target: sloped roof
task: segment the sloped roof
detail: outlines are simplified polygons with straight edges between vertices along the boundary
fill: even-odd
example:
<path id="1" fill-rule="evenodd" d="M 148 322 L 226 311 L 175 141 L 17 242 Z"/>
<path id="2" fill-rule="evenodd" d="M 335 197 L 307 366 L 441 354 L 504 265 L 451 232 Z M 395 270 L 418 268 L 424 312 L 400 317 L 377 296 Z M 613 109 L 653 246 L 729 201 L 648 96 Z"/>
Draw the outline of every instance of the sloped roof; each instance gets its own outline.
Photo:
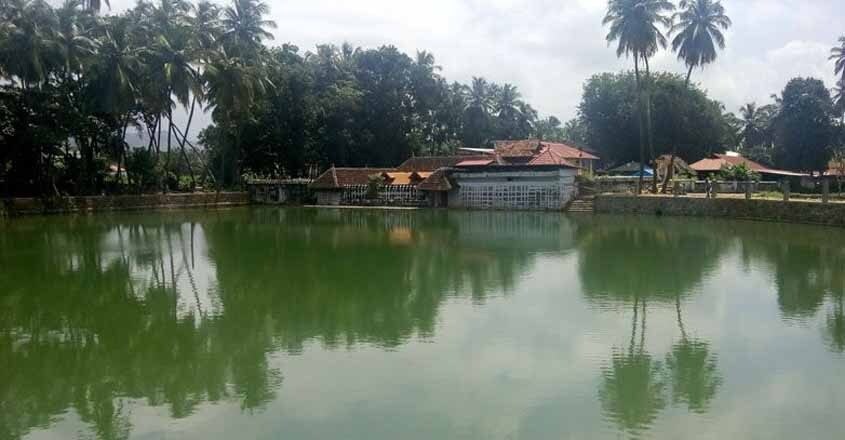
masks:
<path id="1" fill-rule="evenodd" d="M 417 189 L 423 191 L 448 191 L 452 189 L 452 185 L 448 178 L 448 168 L 443 167 L 437 170 L 432 173 L 422 182 L 417 187 Z"/>
<path id="2" fill-rule="evenodd" d="M 504 159 L 529 158 L 537 156 L 548 150 L 552 151 L 557 156 L 567 160 L 600 160 L 598 157 L 584 150 L 562 143 L 547 142 L 538 140 L 519 140 L 515 141 L 495 141 L 495 151 L 498 156 Z"/>
<path id="3" fill-rule="evenodd" d="M 496 141 L 494 142 L 496 155 L 502 158 L 529 158 L 537 154 L 540 148 L 540 141 L 535 139 L 533 140 L 514 140 Z"/>
<path id="4" fill-rule="evenodd" d="M 491 158 L 485 159 L 479 159 L 467 160 L 459 162 L 455 166 L 461 167 L 474 166 L 484 166 L 489 165 L 495 163 L 495 159 Z"/>
<path id="5" fill-rule="evenodd" d="M 387 185 L 411 185 L 416 184 L 424 180 L 430 176 L 433 172 L 419 172 L 415 171 L 411 172 L 393 171 L 381 173 L 381 175 Z"/>
<path id="6" fill-rule="evenodd" d="M 703 159 L 690 165 L 693 170 L 701 172 L 718 171 L 727 166 L 734 166 L 744 164 L 750 169 L 759 172 L 768 168 L 763 165 L 739 155 L 714 154 L 713 157 Z"/>
<path id="7" fill-rule="evenodd" d="M 758 173 L 765 174 L 788 176 L 798 177 L 807 176 L 807 174 L 784 170 L 780 170 L 766 167 L 766 166 L 746 158 L 738 154 L 714 154 L 713 157 L 703 159 L 690 165 L 693 170 L 700 172 L 713 172 L 720 171 L 723 167 L 730 166 L 735 166 L 743 164 L 750 169 Z"/>
<path id="8" fill-rule="evenodd" d="M 408 172 L 432 172 L 441 168 L 454 166 L 460 162 L 468 160 L 474 160 L 489 159 L 490 155 L 456 155 L 452 156 L 437 156 L 411 157 L 397 167 L 397 171 Z"/>
<path id="9" fill-rule="evenodd" d="M 558 165 L 575 168 L 580 168 L 562 156 L 559 152 L 554 149 L 548 148 L 544 148 L 540 153 L 535 155 L 527 164 L 530 165 Z"/>
<path id="10" fill-rule="evenodd" d="M 608 174 L 628 174 L 639 175 L 639 171 L 640 163 L 638 162 L 632 161 L 608 170 L 607 171 Z M 654 170 L 650 166 L 645 166 L 643 170 L 643 176 L 651 176 L 654 174 Z"/>
<path id="11" fill-rule="evenodd" d="M 562 143 L 558 143 L 542 142 L 541 145 L 553 151 L 562 157 L 569 160 L 577 159 L 590 160 L 598 160 L 600 158 L 584 150 Z"/>
<path id="12" fill-rule="evenodd" d="M 368 184 L 370 176 L 393 172 L 396 170 L 392 168 L 340 168 L 332 167 L 317 178 L 310 186 L 312 189 L 337 189 L 347 185 L 363 185 Z"/>

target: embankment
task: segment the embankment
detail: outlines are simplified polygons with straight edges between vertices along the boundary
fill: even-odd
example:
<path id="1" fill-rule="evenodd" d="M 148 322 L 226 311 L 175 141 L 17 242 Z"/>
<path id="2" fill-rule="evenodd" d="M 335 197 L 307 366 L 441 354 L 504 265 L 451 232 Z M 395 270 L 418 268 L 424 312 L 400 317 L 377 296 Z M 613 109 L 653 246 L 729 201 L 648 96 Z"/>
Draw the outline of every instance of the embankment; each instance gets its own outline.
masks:
<path id="1" fill-rule="evenodd" d="M 218 193 L 155 194 L 110 196 L 92 196 L 66 197 L 46 199 L 38 198 L 13 198 L 0 200 L 0 216 L 12 216 L 67 213 L 85 213 L 153 209 L 210 208 L 246 205 L 250 203 L 249 194 L 245 192 L 222 192 Z"/>
<path id="2" fill-rule="evenodd" d="M 824 204 L 816 202 L 761 200 L 749 200 L 734 198 L 714 199 L 679 197 L 615 195 L 600 195 L 595 197 L 594 206 L 595 213 L 610 214 L 638 214 L 680 216 L 715 217 L 765 221 L 812 224 L 845 227 L 845 203 Z"/>

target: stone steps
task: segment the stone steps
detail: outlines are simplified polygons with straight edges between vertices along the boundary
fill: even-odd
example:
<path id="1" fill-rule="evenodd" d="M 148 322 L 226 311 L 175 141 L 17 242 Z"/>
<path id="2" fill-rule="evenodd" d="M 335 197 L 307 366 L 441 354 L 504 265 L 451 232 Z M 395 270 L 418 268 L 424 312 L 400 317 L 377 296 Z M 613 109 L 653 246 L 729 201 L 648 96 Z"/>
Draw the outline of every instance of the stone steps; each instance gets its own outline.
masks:
<path id="1" fill-rule="evenodd" d="M 594 213 L 593 198 L 591 197 L 585 197 L 583 198 L 579 198 L 571 202 L 567 208 L 566 212 L 571 213 Z"/>

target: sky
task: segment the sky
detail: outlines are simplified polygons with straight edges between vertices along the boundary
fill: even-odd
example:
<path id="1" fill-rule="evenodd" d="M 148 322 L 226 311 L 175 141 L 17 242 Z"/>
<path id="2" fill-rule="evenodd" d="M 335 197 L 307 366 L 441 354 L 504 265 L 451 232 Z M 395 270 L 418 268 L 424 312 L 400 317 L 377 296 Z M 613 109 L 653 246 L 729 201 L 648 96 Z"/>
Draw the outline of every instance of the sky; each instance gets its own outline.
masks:
<path id="1" fill-rule="evenodd" d="M 563 121 L 575 117 L 584 82 L 593 74 L 632 68 L 633 60 L 616 57 L 614 46 L 609 46 L 605 39 L 607 31 L 601 24 L 607 5 L 607 0 L 268 0 L 271 18 L 278 24 L 273 45 L 289 42 L 298 46 L 303 53 L 322 43 L 351 43 L 366 49 L 391 44 L 412 56 L 418 49 L 433 52 L 445 78 L 468 83 L 473 76 L 482 76 L 492 82 L 516 84 L 526 101 L 539 110 L 541 116 L 554 115 Z M 721 0 L 734 24 L 727 34 L 727 48 L 720 53 L 715 64 L 694 72 L 692 79 L 734 113 L 746 102 L 768 103 L 773 93 L 780 93 L 788 80 L 799 75 L 822 78 L 830 89 L 834 86 L 833 64 L 828 59 L 830 49 L 845 32 L 845 11 L 840 0 Z M 652 69 L 685 73 L 685 67 L 671 52 L 661 51 L 652 62 Z M 111 0 L 112 13 L 134 6 L 136 0 Z"/>

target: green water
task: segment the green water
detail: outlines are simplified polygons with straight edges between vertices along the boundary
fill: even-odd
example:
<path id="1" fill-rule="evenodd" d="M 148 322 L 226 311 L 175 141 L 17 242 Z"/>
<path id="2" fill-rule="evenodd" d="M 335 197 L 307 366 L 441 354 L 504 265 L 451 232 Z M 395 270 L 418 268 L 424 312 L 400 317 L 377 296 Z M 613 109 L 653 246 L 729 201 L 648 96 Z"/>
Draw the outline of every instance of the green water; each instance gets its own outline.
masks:
<path id="1" fill-rule="evenodd" d="M 563 217 L 556 214 L 400 211 L 241 209 L 84 217 L 27 218 L 0 224 L 0 439 L 183 439 L 614 439 L 625 438 L 696 439 L 835 439 L 845 433 L 845 230 L 760 223 L 638 217 Z"/>

